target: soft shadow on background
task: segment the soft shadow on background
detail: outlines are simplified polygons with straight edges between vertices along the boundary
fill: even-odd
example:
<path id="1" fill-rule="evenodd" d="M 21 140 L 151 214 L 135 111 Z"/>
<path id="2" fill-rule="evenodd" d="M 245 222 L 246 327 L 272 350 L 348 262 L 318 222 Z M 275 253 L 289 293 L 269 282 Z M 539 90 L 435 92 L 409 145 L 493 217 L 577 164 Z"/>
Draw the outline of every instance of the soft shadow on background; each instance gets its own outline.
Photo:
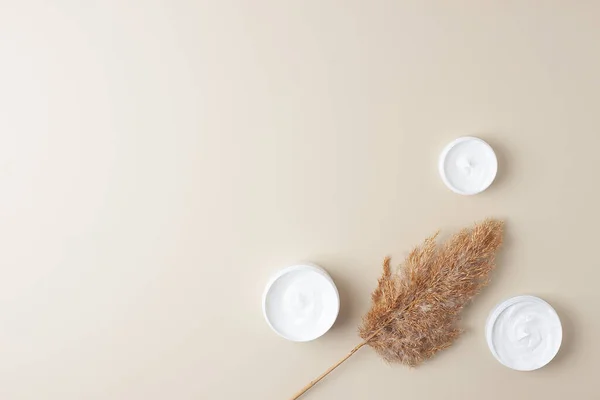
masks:
<path id="1" fill-rule="evenodd" d="M 578 331 L 577 326 L 579 325 L 574 316 L 575 315 L 564 300 L 556 299 L 551 295 L 541 294 L 540 297 L 548 302 L 556 311 L 560 319 L 562 327 L 562 341 L 560 349 L 555 357 L 545 368 L 561 368 L 570 363 L 577 350 L 578 342 Z"/>
<path id="2" fill-rule="evenodd" d="M 357 313 L 359 302 L 362 300 L 356 295 L 357 291 L 352 285 L 352 280 L 337 270 L 326 268 L 331 277 L 335 283 L 339 293 L 340 301 L 340 308 L 338 316 L 335 323 L 331 329 L 331 331 L 343 330 L 349 328 L 356 330 L 358 320 L 354 317 Z"/>
<path id="3" fill-rule="evenodd" d="M 512 172 L 515 165 L 514 160 L 505 142 L 502 142 L 497 139 L 498 135 L 482 135 L 477 137 L 479 137 L 488 143 L 493 149 L 496 155 L 498 163 L 498 168 L 496 177 L 493 183 L 486 191 L 501 189 L 512 176 Z"/>

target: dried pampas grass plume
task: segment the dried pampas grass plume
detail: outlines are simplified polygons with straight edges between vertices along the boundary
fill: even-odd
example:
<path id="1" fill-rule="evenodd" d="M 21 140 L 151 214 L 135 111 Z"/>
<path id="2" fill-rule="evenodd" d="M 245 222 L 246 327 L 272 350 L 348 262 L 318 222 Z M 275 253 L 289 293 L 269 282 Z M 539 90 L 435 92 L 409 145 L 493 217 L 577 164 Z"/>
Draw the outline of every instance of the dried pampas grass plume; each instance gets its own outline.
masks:
<path id="1" fill-rule="evenodd" d="M 343 358 L 297 393 L 291 400 L 298 398 L 365 345 L 370 345 L 385 361 L 405 364 L 414 368 L 439 351 L 449 347 L 462 332 L 458 326 L 461 310 L 489 281 L 489 275 L 495 266 L 495 255 L 502 242 L 503 221 L 488 219 L 468 229 L 463 229 L 441 245 L 436 243 L 437 234 L 427 239 L 424 243 L 412 250 L 399 270 L 393 272 L 390 266 L 390 259 L 386 258 L 383 265 L 383 273 L 372 296 L 372 307 L 363 318 L 358 332 L 363 341 Z"/>
<path id="2" fill-rule="evenodd" d="M 457 325 L 462 308 L 489 282 L 489 274 L 494 269 L 496 252 L 502 242 L 503 222 L 495 220 L 487 220 L 469 229 L 464 229 L 455 235 L 439 248 L 436 243 L 437 234 L 429 238 L 409 254 L 400 270 L 396 273 L 392 273 L 388 258 L 384 261 L 383 274 L 379 280 L 378 286 L 372 294 L 372 307 L 363 318 L 362 324 L 359 328 L 359 335 L 386 361 L 400 363 L 415 367 L 439 351 L 449 347 L 460 334 L 460 330 Z"/>

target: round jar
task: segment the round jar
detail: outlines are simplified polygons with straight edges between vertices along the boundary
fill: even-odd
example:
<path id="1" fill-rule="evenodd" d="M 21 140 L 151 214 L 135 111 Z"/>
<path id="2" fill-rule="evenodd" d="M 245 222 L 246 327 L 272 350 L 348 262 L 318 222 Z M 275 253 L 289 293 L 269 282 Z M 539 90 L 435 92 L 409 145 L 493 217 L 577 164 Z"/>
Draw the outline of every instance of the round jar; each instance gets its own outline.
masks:
<path id="1" fill-rule="evenodd" d="M 439 158 L 439 172 L 442 180 L 449 189 L 456 193 L 464 195 L 473 195 L 482 192 L 490 186 L 496 177 L 498 165 L 495 153 L 491 146 L 486 142 L 481 139 L 474 137 L 460 137 L 447 145 L 443 150 Z"/>
<path id="2" fill-rule="evenodd" d="M 269 281 L 264 291 L 262 304 L 264 316 L 268 324 L 277 334 L 291 341 L 303 342 L 313 340 L 325 334 L 333 325 L 338 315 L 340 303 L 338 290 L 328 273 L 322 268 L 313 264 L 302 264 L 288 267 L 277 272 Z"/>
<path id="3" fill-rule="evenodd" d="M 509 368 L 520 371 L 530 371 L 541 368 L 550 362 L 558 352 L 562 341 L 562 328 L 560 320 L 556 312 L 550 304 L 535 296 L 524 295 L 508 299 L 496 306 L 489 315 L 486 325 L 486 339 L 491 352 L 498 361 Z"/>

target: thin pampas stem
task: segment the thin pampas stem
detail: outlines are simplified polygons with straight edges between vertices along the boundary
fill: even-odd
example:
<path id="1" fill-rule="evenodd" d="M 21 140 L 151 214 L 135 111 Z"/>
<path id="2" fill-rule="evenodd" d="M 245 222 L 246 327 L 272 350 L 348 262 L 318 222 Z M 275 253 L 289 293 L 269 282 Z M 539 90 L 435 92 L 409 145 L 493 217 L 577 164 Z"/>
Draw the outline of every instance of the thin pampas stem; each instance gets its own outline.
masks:
<path id="1" fill-rule="evenodd" d="M 426 239 L 424 243 L 412 250 L 399 270 L 392 272 L 389 258 L 384 259 L 383 272 L 372 295 L 372 307 L 362 319 L 358 334 L 363 340 L 343 358 L 293 396 L 292 400 L 296 400 L 365 345 L 369 345 L 386 361 L 415 367 L 441 350 L 448 348 L 461 333 L 458 323 L 463 307 L 488 284 L 491 271 L 495 268 L 495 255 L 502 242 L 503 221 L 488 219 L 468 229 L 463 229 L 441 245 L 436 243 L 437 234 Z"/>

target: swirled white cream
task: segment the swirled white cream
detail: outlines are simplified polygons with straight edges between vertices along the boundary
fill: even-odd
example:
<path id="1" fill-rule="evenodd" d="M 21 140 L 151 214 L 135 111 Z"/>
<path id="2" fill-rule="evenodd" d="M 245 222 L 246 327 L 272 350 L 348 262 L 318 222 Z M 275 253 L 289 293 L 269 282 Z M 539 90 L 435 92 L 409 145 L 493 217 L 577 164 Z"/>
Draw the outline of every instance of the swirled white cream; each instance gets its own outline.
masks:
<path id="1" fill-rule="evenodd" d="M 562 327 L 558 316 L 553 308 L 548 303 L 534 296 L 520 296 L 509 299 L 498 306 L 491 313 L 486 326 L 486 334 L 489 347 L 493 354 L 502 364 L 515 370 L 526 371 L 534 370 L 542 367 L 551 361 L 558 352 L 562 339 Z"/>
<path id="2" fill-rule="evenodd" d="M 319 267 L 312 265 L 298 265 L 281 270 L 268 284 L 263 297 L 263 311 L 267 322 L 275 332 L 287 339 L 294 341 L 307 341 L 315 339 L 329 330 L 337 317 L 339 306 L 339 296 L 334 283 L 327 273 Z"/>
<path id="3" fill-rule="evenodd" d="M 465 195 L 473 195 L 481 192 L 491 185 L 495 178 L 497 171 L 497 159 L 493 150 L 489 144 L 479 138 L 471 137 L 461 137 L 452 142 L 444 148 L 440 156 L 439 163 L 439 171 L 442 179 L 448 188 L 457 193 Z"/>

